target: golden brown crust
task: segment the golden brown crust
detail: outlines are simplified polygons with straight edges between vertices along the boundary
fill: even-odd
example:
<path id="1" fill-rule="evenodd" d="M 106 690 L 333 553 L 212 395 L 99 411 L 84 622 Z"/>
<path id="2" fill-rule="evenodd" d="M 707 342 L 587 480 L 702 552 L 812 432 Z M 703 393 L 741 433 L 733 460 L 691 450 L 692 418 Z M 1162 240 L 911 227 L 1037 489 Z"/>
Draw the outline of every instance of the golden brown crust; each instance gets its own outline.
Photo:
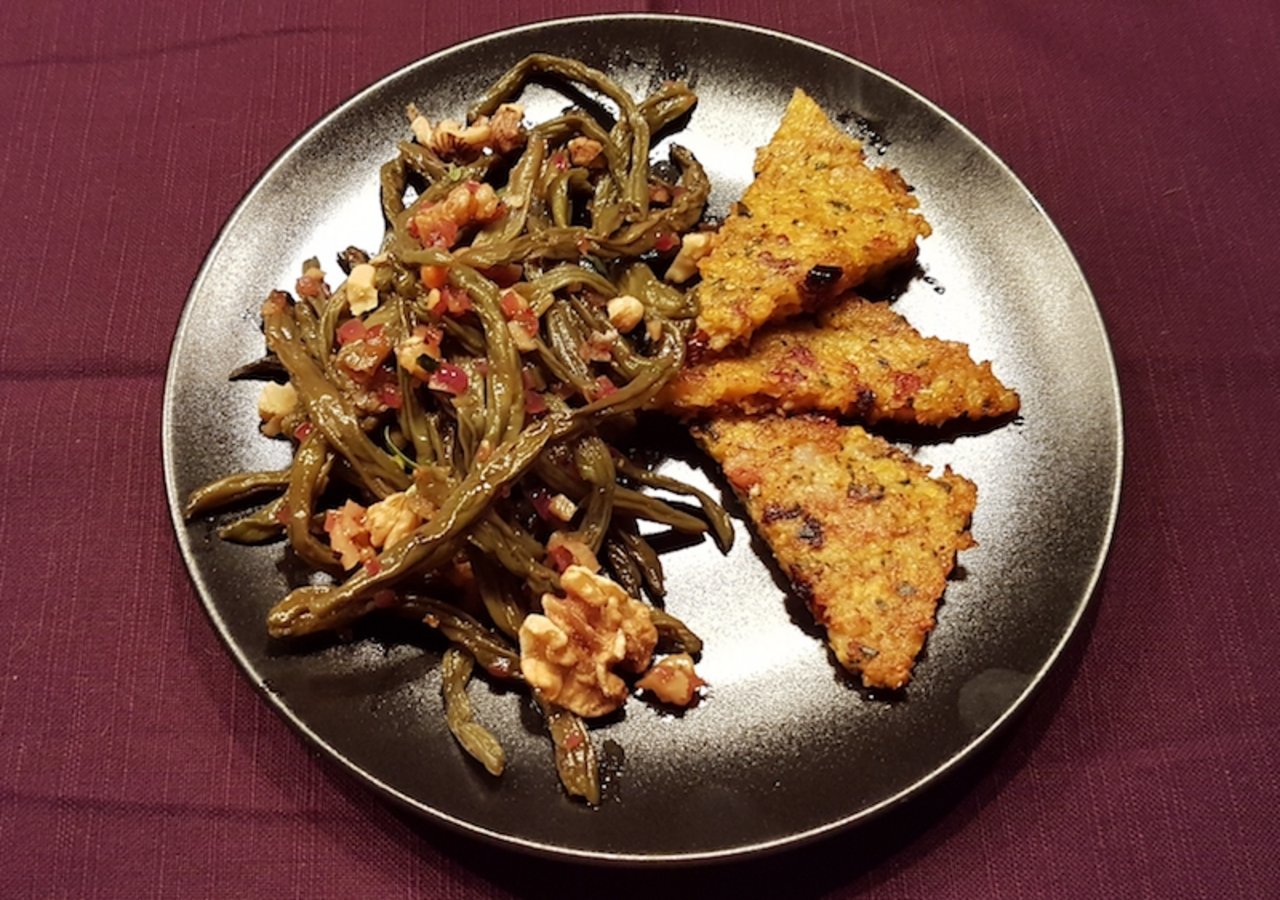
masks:
<path id="1" fill-rule="evenodd" d="M 702 280 L 698 293 L 701 310 L 696 324 L 712 353 L 745 342 L 763 323 L 794 315 L 910 259 L 915 255 L 917 239 L 931 233 L 928 223 L 915 211 L 918 203 L 897 171 L 867 166 L 860 142 L 836 127 L 811 98 L 797 88 L 772 141 L 757 153 L 756 177 L 744 195 L 737 211 L 725 221 L 709 254 L 698 263 Z"/>
<path id="2" fill-rule="evenodd" d="M 827 632 L 828 642 L 842 666 L 860 675 L 866 687 L 897 689 L 905 685 L 928 632 L 958 551 L 975 545 L 967 527 L 976 502 L 976 486 L 947 469 L 938 477 L 892 445 L 856 426 L 846 427 L 819 416 L 718 418 L 694 430 L 700 442 L 719 463 L 777 561 Z"/>
<path id="3" fill-rule="evenodd" d="M 751 414 L 774 410 L 789 412 L 819 411 L 855 417 L 869 423 L 888 421 L 934 426 L 965 417 L 974 420 L 1016 413 L 1020 398 L 994 375 L 989 362 L 974 363 L 965 344 L 922 336 L 903 318 L 885 305 L 851 296 L 817 315 L 817 319 L 782 323 L 761 330 L 743 356 L 725 357 L 686 368 L 666 386 L 657 404 L 678 414 L 692 415 L 707 411 Z"/>

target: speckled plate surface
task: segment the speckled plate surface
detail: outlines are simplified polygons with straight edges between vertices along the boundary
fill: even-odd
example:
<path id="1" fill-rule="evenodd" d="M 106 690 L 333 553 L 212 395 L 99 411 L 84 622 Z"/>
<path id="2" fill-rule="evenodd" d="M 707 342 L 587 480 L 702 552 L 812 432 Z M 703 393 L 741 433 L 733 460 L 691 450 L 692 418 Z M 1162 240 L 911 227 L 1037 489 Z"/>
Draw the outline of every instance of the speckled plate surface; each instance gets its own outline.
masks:
<path id="1" fill-rule="evenodd" d="M 706 20 L 637 15 L 545 23 L 468 42 L 413 64 L 359 94 L 301 136 L 262 177 L 228 222 L 193 287 L 173 349 L 165 403 L 165 467 L 178 538 L 200 596 L 227 646 L 270 703 L 318 747 L 384 796 L 474 834 L 545 853 L 619 861 L 671 862 L 719 858 L 785 846 L 861 820 L 921 789 L 977 747 L 1028 698 L 1080 620 L 1106 553 L 1119 494 L 1121 417 L 1114 366 L 1095 302 L 1064 241 L 1025 187 L 977 139 L 931 103 L 872 69 L 818 46 L 758 29 Z M 722 212 L 749 182 L 754 149 L 769 140 L 793 87 L 801 86 L 850 128 L 872 136 L 875 162 L 899 167 L 914 186 L 935 233 L 923 243 L 918 276 L 897 306 L 923 332 L 965 341 L 1023 396 L 1023 419 L 1003 428 L 923 446 L 918 454 L 927 464 L 949 464 L 980 486 L 973 531 L 981 546 L 962 555 L 963 577 L 952 581 L 910 688 L 894 699 L 871 696 L 837 673 L 804 611 L 788 599 L 744 527 L 727 559 L 707 542 L 668 555 L 669 608 L 702 635 L 707 644 L 700 670 L 712 686 L 702 703 L 678 718 L 633 700 L 622 717 L 595 730 L 611 771 L 603 806 L 593 811 L 563 797 L 546 742 L 520 693 L 472 686 L 478 712 L 507 745 L 510 768 L 497 782 L 463 757 L 442 724 L 434 652 L 371 637 L 349 644 L 287 649 L 267 641 L 263 614 L 301 576 L 284 565 L 282 547 L 246 548 L 220 543 L 210 522 L 182 523 L 177 509 L 189 489 L 230 471 L 283 465 L 289 449 L 256 434 L 256 384 L 227 382 L 228 371 L 262 353 L 257 310 L 268 289 L 291 286 L 303 258 L 329 259 L 348 244 L 375 248 L 382 233 L 376 172 L 406 129 L 401 110 L 412 100 L 431 116 L 456 115 L 502 71 L 532 49 L 579 57 L 641 94 L 666 76 L 687 76 L 701 98 L 688 127 L 675 138 L 692 149 L 713 177 L 712 212 Z M 532 119 L 557 113 L 562 99 L 538 88 L 525 96 Z M 703 471 L 672 461 L 669 471 L 716 488 Z"/>

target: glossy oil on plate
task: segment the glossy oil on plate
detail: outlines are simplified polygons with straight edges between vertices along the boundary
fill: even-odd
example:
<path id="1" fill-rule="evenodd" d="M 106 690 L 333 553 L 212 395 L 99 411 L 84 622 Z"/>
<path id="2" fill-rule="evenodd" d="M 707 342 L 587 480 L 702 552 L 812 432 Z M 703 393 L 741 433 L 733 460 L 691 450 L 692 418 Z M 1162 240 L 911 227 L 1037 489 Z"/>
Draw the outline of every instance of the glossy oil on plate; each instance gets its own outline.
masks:
<path id="1" fill-rule="evenodd" d="M 704 20 L 638 15 L 553 22 L 479 39 L 417 62 L 364 91 L 305 133 L 263 176 L 228 222 L 196 280 L 174 346 L 165 401 L 165 464 L 179 540 L 201 598 L 227 646 L 270 703 L 317 746 L 385 797 L 477 835 L 536 851 L 602 860 L 668 862 L 720 858 L 785 846 L 855 823 L 922 789 L 978 746 L 1027 699 L 1075 628 L 1092 592 L 1110 537 L 1119 489 L 1121 438 L 1118 392 L 1106 335 L 1090 291 L 1062 238 L 1024 187 L 980 142 L 937 107 L 872 69 L 816 45 L 748 27 Z M 956 436 L 918 449 L 924 463 L 950 466 L 978 484 L 980 498 L 972 529 L 980 546 L 963 554 L 912 682 L 898 697 L 876 697 L 837 672 L 807 614 L 783 592 L 763 550 L 739 520 L 737 544 L 726 558 L 708 541 L 667 555 L 668 609 L 683 618 L 707 643 L 699 671 L 711 685 L 702 702 L 679 717 L 632 699 L 622 716 L 593 731 L 608 773 L 604 802 L 594 811 L 566 798 L 557 784 L 547 740 L 522 693 L 472 684 L 477 713 L 508 749 L 508 771 L 496 781 L 463 756 L 443 725 L 435 649 L 376 638 L 296 648 L 267 640 L 264 613 L 305 575 L 289 568 L 281 545 L 252 548 L 220 543 L 209 520 L 183 524 L 177 509 L 189 490 L 224 473 L 284 465 L 290 448 L 257 435 L 256 384 L 227 382 L 227 372 L 263 353 L 257 310 L 269 289 L 290 287 L 308 255 L 330 261 L 349 244 L 375 249 L 383 233 L 376 174 L 407 130 L 402 110 L 412 101 L 431 117 L 456 117 L 506 68 L 534 49 L 580 58 L 642 95 L 667 77 L 687 78 L 701 98 L 686 128 L 674 136 L 704 163 L 714 183 L 710 212 L 721 214 L 749 183 L 754 149 L 768 141 L 794 87 L 800 86 L 867 144 L 873 164 L 897 166 L 914 188 L 935 233 L 922 243 L 918 274 L 896 305 L 924 333 L 964 341 L 1024 398 L 1021 420 L 983 433 Z M 531 88 L 524 97 L 531 121 L 557 114 L 565 100 L 546 88 Z M 702 466 L 671 461 L 666 470 L 717 491 L 721 488 Z"/>

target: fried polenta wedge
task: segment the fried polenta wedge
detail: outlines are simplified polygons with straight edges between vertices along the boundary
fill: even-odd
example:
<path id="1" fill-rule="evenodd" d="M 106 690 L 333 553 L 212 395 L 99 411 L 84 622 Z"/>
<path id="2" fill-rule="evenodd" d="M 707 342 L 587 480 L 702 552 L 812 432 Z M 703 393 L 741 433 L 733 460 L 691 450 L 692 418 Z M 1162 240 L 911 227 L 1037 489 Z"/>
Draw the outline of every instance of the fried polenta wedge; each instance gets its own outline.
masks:
<path id="1" fill-rule="evenodd" d="M 935 621 L 935 611 L 958 552 L 975 545 L 967 528 L 976 502 L 975 484 L 947 470 L 937 477 L 900 450 L 856 426 L 843 426 L 819 416 L 790 417 L 717 418 L 694 430 L 700 442 L 721 467 L 777 561 L 821 625 L 840 664 L 872 688 L 899 689 L 909 681 L 915 659 Z"/>
<path id="2" fill-rule="evenodd" d="M 754 182 L 748 187 L 736 212 L 728 217 L 698 267 L 701 277 L 697 339 L 713 354 L 745 342 L 763 323 L 794 315 L 915 257 L 918 239 L 930 234 L 930 226 L 916 211 L 918 204 L 897 170 L 868 167 L 859 141 L 839 129 L 804 91 L 796 90 L 771 141 L 757 153 Z"/>
<path id="3" fill-rule="evenodd" d="M 990 362 L 974 363 L 965 344 L 921 336 L 904 318 L 883 304 L 850 296 L 819 312 L 816 320 L 783 322 L 760 330 L 744 355 L 720 358 L 686 368 L 666 386 L 657 404 L 685 417 L 708 411 L 752 414 L 772 410 L 788 412 L 818 411 L 854 417 L 869 423 L 888 421 L 934 426 L 959 418 L 979 419 L 1016 413 L 1020 398 L 993 374 Z"/>

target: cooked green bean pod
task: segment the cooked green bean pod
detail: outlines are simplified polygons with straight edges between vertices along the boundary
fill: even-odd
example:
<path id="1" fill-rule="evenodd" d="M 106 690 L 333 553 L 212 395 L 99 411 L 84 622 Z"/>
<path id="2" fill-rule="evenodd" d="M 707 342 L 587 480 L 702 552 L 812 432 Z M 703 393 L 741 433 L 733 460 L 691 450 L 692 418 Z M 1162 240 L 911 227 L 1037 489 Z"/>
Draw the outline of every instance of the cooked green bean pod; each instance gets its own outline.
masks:
<path id="1" fill-rule="evenodd" d="M 518 642 L 521 626 L 546 594 L 562 592 L 559 569 L 594 554 L 629 595 L 663 595 L 660 557 L 636 527 L 641 518 L 691 535 L 710 530 L 725 549 L 733 534 L 723 510 L 704 493 L 635 464 L 620 452 L 660 390 L 681 368 L 697 305 L 693 295 L 662 281 L 646 261 L 669 259 L 675 242 L 701 218 L 711 187 L 705 171 L 689 151 L 672 145 L 669 165 L 650 171 L 652 136 L 687 116 L 697 99 L 685 84 L 669 81 L 640 101 L 603 73 L 576 61 L 535 52 L 516 65 L 473 106 L 463 133 L 435 126 L 431 139 L 405 140 L 378 174 L 386 230 L 376 258 L 352 247 L 338 256 L 343 272 L 371 263 L 334 290 L 300 280 L 297 300 L 275 291 L 261 309 L 269 357 L 246 373 L 292 384 L 297 406 L 281 391 L 264 395 L 261 407 L 295 447 L 287 469 L 230 476 L 192 493 L 183 514 L 191 517 L 264 494 L 271 502 L 219 530 L 228 541 L 261 542 L 283 536 L 307 566 L 333 575 L 293 589 L 268 612 L 268 634 L 279 639 L 344 629 L 380 609 L 422 620 L 451 642 L 441 661 L 442 694 L 448 726 L 462 747 L 496 776 L 506 759 L 493 734 L 476 722 L 466 687 L 476 662 L 492 677 L 524 686 Z M 554 745 L 556 765 L 566 791 L 594 805 L 601 801 L 598 767 L 587 728 L 578 716 L 534 690 Z M 503 103 L 514 100 L 530 81 L 568 83 L 569 109 L 527 129 Z M 698 652 L 702 643 L 677 618 L 653 609 L 660 649 Z M 645 305 L 645 327 L 620 334 L 606 303 L 626 293 Z M 696 499 L 699 509 L 643 493 L 647 487 Z"/>
<path id="2" fill-rule="evenodd" d="M 694 497 L 698 502 L 710 526 L 718 547 L 726 554 L 731 548 L 735 537 L 731 519 L 723 507 L 704 492 L 693 486 L 637 465 L 620 454 L 615 460 L 618 471 L 625 476 L 644 485 L 657 488 L 681 495 Z"/>
<path id="3" fill-rule="evenodd" d="M 300 339 L 287 297 L 277 292 L 263 307 L 264 324 L 268 345 L 289 371 L 291 380 L 307 410 L 310 421 L 321 430 L 334 449 L 352 462 L 367 488 L 377 497 L 385 497 L 408 486 L 408 478 L 394 459 L 371 442 L 360 427 L 358 418 L 336 387 L 326 378 L 322 369 L 309 354 Z"/>
<path id="4" fill-rule="evenodd" d="M 655 597 L 665 596 L 665 581 L 660 559 L 649 543 L 634 530 L 623 529 L 618 531 L 618 536 L 622 544 L 630 555 L 636 561 L 645 584 Z"/>
<path id="5" fill-rule="evenodd" d="M 241 503 L 264 492 L 283 491 L 289 484 L 291 468 L 280 470 L 238 473 L 226 476 L 194 490 L 189 496 L 183 510 L 184 519 L 190 519 L 229 506 Z"/>
<path id="6" fill-rule="evenodd" d="M 686 652 L 694 656 L 700 655 L 703 645 L 702 640 L 679 619 L 662 609 L 654 607 L 650 609 L 650 617 L 658 633 L 658 651 L 664 653 Z"/>
<path id="7" fill-rule="evenodd" d="M 322 571 L 337 571 L 337 559 L 330 547 L 318 540 L 310 529 L 315 498 L 321 489 L 331 463 L 329 446 L 322 432 L 313 429 L 300 443 L 295 453 L 289 486 L 284 501 L 285 529 L 291 547 L 304 561 Z"/>
<path id="8" fill-rule="evenodd" d="M 551 703 L 538 691 L 533 691 L 553 742 L 555 762 L 562 785 L 571 796 L 582 797 L 590 806 L 598 806 L 600 801 L 600 787 L 598 761 L 588 732 L 581 718 L 569 711 Z"/>
<path id="9" fill-rule="evenodd" d="M 516 599 L 514 593 L 510 591 L 501 571 L 491 564 L 487 555 L 473 546 L 468 555 L 476 581 L 476 586 L 489 617 L 500 631 L 513 640 L 517 639 L 520 624 L 523 620 L 525 612 Z"/>
<path id="10" fill-rule="evenodd" d="M 411 597 L 403 603 L 405 610 L 422 617 L 426 624 L 438 630 L 451 641 L 465 648 L 490 675 L 505 680 L 522 680 L 518 653 L 498 636 L 494 634 L 472 617 L 448 603 L 432 599 Z"/>
<path id="11" fill-rule="evenodd" d="M 484 766 L 491 775 L 499 776 L 505 768 L 506 758 L 502 747 L 491 732 L 475 720 L 474 711 L 466 690 L 474 665 L 474 659 L 467 651 L 456 648 L 451 648 L 445 652 L 441 662 L 441 688 L 448 728 L 465 751 Z"/>
<path id="12" fill-rule="evenodd" d="M 409 571 L 438 568 L 455 555 L 460 537 L 494 500 L 497 492 L 519 478 L 551 440 L 563 438 L 579 426 L 575 418 L 545 418 L 527 428 L 511 446 L 501 448 L 489 460 L 466 476 L 431 520 L 379 555 L 376 572 L 363 567 L 341 585 L 298 587 L 277 604 L 268 615 L 268 630 L 275 637 L 296 636 L 343 627 L 371 609 L 373 594 L 390 587 Z"/>
<path id="13" fill-rule="evenodd" d="M 250 545 L 265 544 L 281 539 L 284 535 L 285 529 L 282 521 L 285 507 L 283 495 L 258 510 L 220 527 L 217 532 L 220 538 L 229 542 Z"/>

